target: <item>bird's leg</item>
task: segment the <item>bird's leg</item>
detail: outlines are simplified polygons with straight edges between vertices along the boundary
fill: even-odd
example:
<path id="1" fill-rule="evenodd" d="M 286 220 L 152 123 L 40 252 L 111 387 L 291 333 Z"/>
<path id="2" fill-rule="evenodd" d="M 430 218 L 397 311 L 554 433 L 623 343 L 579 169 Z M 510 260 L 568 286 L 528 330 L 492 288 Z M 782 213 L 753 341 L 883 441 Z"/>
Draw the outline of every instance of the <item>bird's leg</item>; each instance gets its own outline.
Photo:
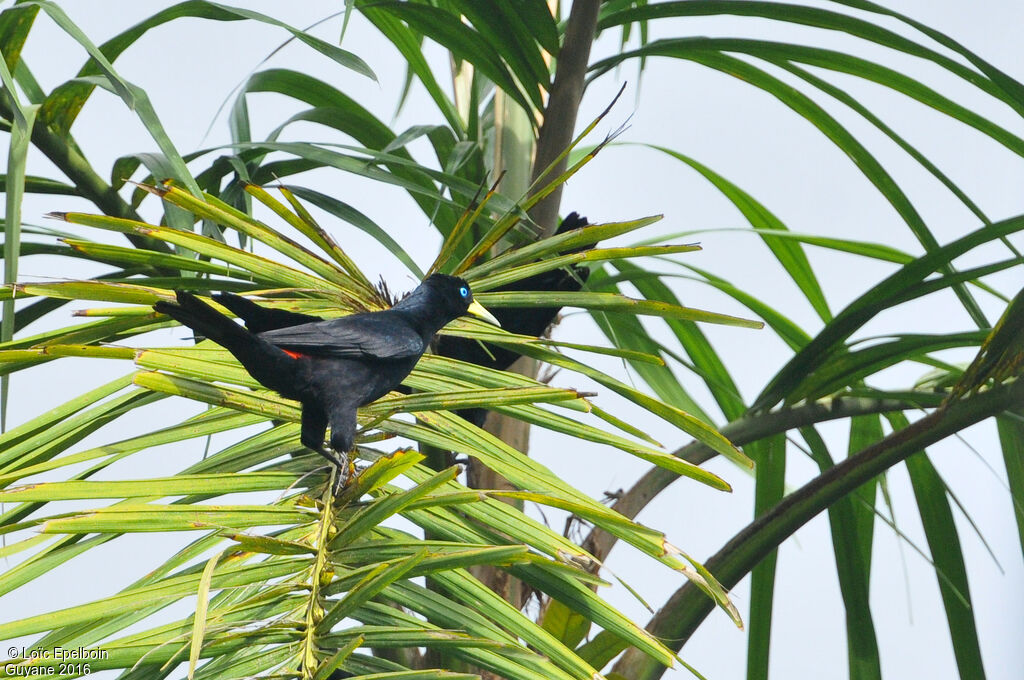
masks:
<path id="1" fill-rule="evenodd" d="M 331 431 L 330 442 L 330 449 L 338 455 L 340 459 L 338 475 L 335 481 L 335 493 L 346 486 L 351 478 L 354 471 L 349 454 L 353 450 L 356 431 L 356 414 L 354 405 L 344 404 L 340 408 L 336 406 L 329 413 Z"/>
<path id="2" fill-rule="evenodd" d="M 336 494 L 339 488 L 339 480 L 343 480 L 342 486 L 347 483 L 349 466 L 347 453 L 339 453 L 333 448 L 325 444 L 325 439 L 327 424 L 327 417 L 320 408 L 311 404 L 304 404 L 302 411 L 302 420 L 300 440 L 303 445 L 318 453 L 337 468 L 333 492 Z"/>

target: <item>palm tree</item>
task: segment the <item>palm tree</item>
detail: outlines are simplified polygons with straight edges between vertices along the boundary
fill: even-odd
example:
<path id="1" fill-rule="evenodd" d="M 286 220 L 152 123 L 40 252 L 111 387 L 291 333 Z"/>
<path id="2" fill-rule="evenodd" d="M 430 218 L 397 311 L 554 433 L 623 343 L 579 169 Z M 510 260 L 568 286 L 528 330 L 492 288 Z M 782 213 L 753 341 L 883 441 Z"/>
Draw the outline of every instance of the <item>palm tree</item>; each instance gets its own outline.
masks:
<path id="1" fill-rule="evenodd" d="M 1022 258 L 1012 241 L 1024 218 L 988 215 L 954 179 L 847 86 L 856 79 L 920 103 L 1019 156 L 1024 144 L 1001 120 L 1024 113 L 1022 84 L 944 34 L 873 3 L 848 1 L 817 7 L 767 2 L 575 2 L 568 6 L 528 0 L 520 2 L 353 2 L 338 14 L 343 46 L 253 10 L 190 1 L 164 9 L 97 46 L 55 3 L 19 4 L 0 13 L 3 89 L 0 112 L 10 136 L 6 192 L 4 313 L 0 351 L 5 409 L 24 390 L 8 376 L 81 357 L 104 366 L 104 383 L 5 430 L 0 448 L 2 554 L 18 561 L 0 576 L 0 594 L 10 593 L 96 555 L 111 556 L 134 535 L 157 531 L 167 556 L 146 561 L 144 577 L 105 586 L 94 600 L 0 621 L 0 635 L 39 649 L 103 649 L 88 670 L 119 669 L 126 676 L 164 677 L 187 663 L 189 677 L 385 675 L 381 677 L 590 677 L 603 669 L 630 678 L 658 678 L 716 604 L 738 624 L 741 617 L 726 593 L 750 573 L 747 677 L 767 677 L 777 548 L 803 524 L 827 509 L 846 620 L 850 678 L 881 677 L 881 659 L 869 594 L 876 518 L 899 529 L 888 498 L 885 472 L 903 464 L 910 477 L 961 678 L 985 677 L 967 573 L 950 502 L 958 503 L 925 449 L 982 421 L 996 419 L 1018 526 L 1024 528 L 1019 328 L 1021 305 L 997 274 L 1018 271 Z M 176 288 L 249 293 L 278 308 L 325 316 L 386 306 L 392 297 L 367 272 L 402 267 L 415 279 L 432 270 L 464 274 L 489 308 L 582 308 L 608 342 L 561 333 L 553 339 L 518 336 L 459 320 L 445 332 L 522 354 L 512 371 L 498 371 L 439 354 L 426 356 L 406 383 L 413 393 L 392 395 L 361 411 L 360 455 L 368 467 L 337 500 L 316 458 L 298 444 L 296 405 L 262 389 L 225 353 L 207 342 L 187 347 L 150 305 Z M 618 134 L 619 110 L 596 85 L 660 62 L 695 64 L 769 94 L 847 156 L 917 243 L 906 250 L 833 233 L 793 231 L 765 204 L 705 163 L 654 140 Z M 695 235 L 667 235 L 643 217 L 557 234 L 564 183 L 597 158 L 613 158 L 626 138 L 704 178 L 744 219 L 817 320 L 798 324 L 794 309 L 773 307 L 761 289 L 735 285 L 734 257 L 712 272 L 691 257 Z M 186 34 L 190 17 L 236 32 L 265 24 L 332 65 L 328 81 L 298 69 L 258 67 L 230 98 L 230 144 L 181 153 L 143 87 L 123 77 L 124 52 L 163 25 Z M 702 565 L 634 518 L 681 475 L 722 490 L 727 481 L 700 466 L 719 454 L 736 464 L 726 479 L 756 463 L 753 521 Z M 606 506 L 551 470 L 546 450 L 526 458 L 530 427 L 631 455 L 651 467 Z M 634 621 L 598 595 L 612 573 L 600 568 L 620 540 L 689 579 L 644 622 Z M 111 91 L 148 131 L 158 150 L 121 149 L 109 172 L 92 165 L 70 131 L 99 87 Z M 866 125 L 938 182 L 967 217 L 949 238 L 941 238 L 867 138 Z M 754 388 L 701 323 L 755 327 L 754 316 L 767 325 L 747 346 L 771 332 L 788 349 L 782 365 Z M 354 29 L 371 30 L 403 58 L 405 85 L 388 90 L 409 127 L 391 125 L 352 94 L 376 77 L 377 60 L 351 47 Z M 50 89 L 38 84 L 23 49 L 49 21 L 89 52 L 78 76 Z M 807 245 L 854 256 L 884 273 L 835 310 Z M 383 192 L 433 228 L 427 258 L 422 232 L 385 229 L 366 205 L 317 183 L 317 174 Z M 695 37 L 688 20 L 737 15 L 809 30 L 807 43 L 748 37 Z M 949 293 L 972 327 L 919 329 L 906 306 Z M 18 264 L 32 255 L 92 267 L 80 280 L 19 281 Z M 193 462 L 164 475 L 113 474 L 158 446 L 173 445 Z M 952 96 L 869 56 L 878 52 L 927 62 L 960 88 Z M 35 194 L 83 199 L 48 226 L 34 226 L 21 201 Z M 732 316 L 683 306 L 684 285 L 707 287 L 740 311 Z M 561 269 L 579 290 L 521 292 L 507 285 Z M 786 454 L 803 450 L 819 473 L 786 490 Z M 257 93 L 280 94 L 297 109 L 285 119 L 265 123 Z M 392 258 L 384 268 L 352 256 L 353 228 Z M 888 388 L 883 371 L 924 365 L 932 371 L 906 389 Z M 839 420 L 849 437 L 848 456 L 838 462 L 825 422 Z M 903 323 L 882 338 L 871 337 L 874 320 L 896 310 Z M 98 302 L 72 327 L 63 321 L 68 300 Z M 475 406 L 493 411 L 482 431 L 453 412 Z M 640 421 L 671 425 L 670 456 Z M 642 86 L 637 108 L 663 105 L 665 92 Z M 980 349 L 970 367 L 949 360 L 955 348 Z M 169 406 L 184 400 L 205 406 L 182 419 Z M 837 35 L 857 49 L 818 47 Z M 46 156 L 58 172 L 43 171 L 32 148 Z M 470 459 L 468 478 L 447 453 Z M 549 517 L 566 518 L 566 532 L 552 530 Z M 199 537 L 182 546 L 171 531 Z M 562 369 L 552 383 L 544 366 Z"/>

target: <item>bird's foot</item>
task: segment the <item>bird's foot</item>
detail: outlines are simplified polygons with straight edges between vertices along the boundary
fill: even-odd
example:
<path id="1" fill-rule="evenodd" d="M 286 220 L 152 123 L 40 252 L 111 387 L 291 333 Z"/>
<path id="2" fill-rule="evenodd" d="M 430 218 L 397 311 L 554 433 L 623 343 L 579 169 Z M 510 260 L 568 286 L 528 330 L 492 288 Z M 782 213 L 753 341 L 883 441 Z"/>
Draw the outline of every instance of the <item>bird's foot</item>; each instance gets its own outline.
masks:
<path id="1" fill-rule="evenodd" d="M 347 485 L 351 478 L 352 474 L 352 465 L 346 452 L 339 452 L 325 444 L 314 449 L 317 453 L 330 462 L 335 472 L 333 479 L 332 490 L 332 495 L 336 495 Z"/>
<path id="2" fill-rule="evenodd" d="M 323 447 L 332 454 L 330 458 L 336 467 L 336 471 L 332 488 L 332 495 L 336 496 L 344 489 L 345 489 L 355 476 L 356 470 L 354 461 L 350 457 L 347 452 L 338 452 L 328 447 Z"/>
<path id="3" fill-rule="evenodd" d="M 315 446 L 307 445 L 337 468 L 343 467 L 347 461 L 347 457 L 342 454 L 341 455 L 329 446 L 325 445 Z"/>
<path id="4" fill-rule="evenodd" d="M 342 454 L 343 464 L 338 467 L 335 474 L 332 490 L 332 495 L 337 496 L 340 492 L 346 488 L 352 477 L 352 464 L 348 459 L 347 454 Z"/>

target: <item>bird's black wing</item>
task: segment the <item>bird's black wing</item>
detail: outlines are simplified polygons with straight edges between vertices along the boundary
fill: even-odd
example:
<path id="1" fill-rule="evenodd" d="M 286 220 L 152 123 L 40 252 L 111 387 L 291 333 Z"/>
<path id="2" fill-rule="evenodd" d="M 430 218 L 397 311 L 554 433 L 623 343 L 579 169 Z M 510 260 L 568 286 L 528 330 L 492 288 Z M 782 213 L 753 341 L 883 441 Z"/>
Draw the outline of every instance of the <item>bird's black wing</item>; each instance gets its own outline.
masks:
<path id="1" fill-rule="evenodd" d="M 384 360 L 396 360 L 417 357 L 425 351 L 426 345 L 422 337 L 401 319 L 386 313 L 378 312 L 352 315 L 338 319 L 304 324 L 262 332 L 258 336 L 283 349 L 312 356 L 347 358 L 372 358 Z"/>

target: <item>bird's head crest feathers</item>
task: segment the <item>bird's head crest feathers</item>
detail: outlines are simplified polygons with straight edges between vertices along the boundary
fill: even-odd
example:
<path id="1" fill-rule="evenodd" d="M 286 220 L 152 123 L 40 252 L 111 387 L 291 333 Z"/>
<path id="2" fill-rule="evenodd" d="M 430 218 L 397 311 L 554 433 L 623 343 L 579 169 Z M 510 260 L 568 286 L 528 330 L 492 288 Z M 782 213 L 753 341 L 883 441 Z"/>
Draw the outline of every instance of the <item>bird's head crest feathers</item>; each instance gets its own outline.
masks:
<path id="1" fill-rule="evenodd" d="M 414 308 L 431 309 L 438 318 L 446 323 L 460 316 L 471 314 L 496 325 L 501 325 L 480 303 L 475 301 L 469 283 L 460 277 L 444 274 L 433 274 L 425 280 L 405 298 L 397 304 L 396 308 L 410 309 Z"/>

